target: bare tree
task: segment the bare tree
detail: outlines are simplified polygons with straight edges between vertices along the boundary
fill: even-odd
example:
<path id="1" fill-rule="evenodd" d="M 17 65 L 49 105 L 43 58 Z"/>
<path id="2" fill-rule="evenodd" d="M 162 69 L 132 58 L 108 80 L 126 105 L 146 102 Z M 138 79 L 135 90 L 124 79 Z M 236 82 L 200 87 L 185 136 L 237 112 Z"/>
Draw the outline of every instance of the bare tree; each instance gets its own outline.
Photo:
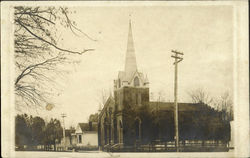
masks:
<path id="1" fill-rule="evenodd" d="M 232 97 L 228 91 L 224 92 L 221 96 L 217 98 L 213 98 L 206 92 L 202 89 L 201 88 L 191 91 L 188 93 L 191 98 L 193 103 L 202 103 L 206 104 L 223 113 L 223 119 L 226 120 L 233 120 L 233 104 Z"/>
<path id="2" fill-rule="evenodd" d="M 69 29 L 76 35 L 83 35 L 89 39 L 95 41 L 93 39 L 76 27 L 75 22 L 70 20 L 69 15 L 71 13 L 68 8 L 62 7 L 33 7 L 19 6 L 14 8 L 14 27 L 15 25 L 14 33 L 15 63 L 16 78 L 15 81 L 16 108 L 19 109 L 25 105 L 29 107 L 43 107 L 44 104 L 48 104 L 49 99 L 56 89 L 57 85 L 56 79 L 63 76 L 62 65 L 69 63 L 73 63 L 76 61 L 72 57 L 72 55 L 81 55 L 89 51 L 93 51 L 95 49 L 72 50 L 61 47 L 59 40 L 63 39 L 58 36 L 58 28 Z"/>
<path id="3" fill-rule="evenodd" d="M 98 96 L 97 94 L 97 100 L 99 103 L 100 108 L 99 106 L 100 110 L 105 104 L 107 100 L 110 96 L 112 96 L 111 88 L 110 90 L 103 89 L 101 90 L 100 91 Z"/>
<path id="4" fill-rule="evenodd" d="M 150 101 L 154 101 L 155 100 L 155 96 L 153 92 L 150 92 L 149 96 L 150 94 L 149 98 L 150 96 Z"/>
<path id="5" fill-rule="evenodd" d="M 158 102 L 162 102 L 166 101 L 166 96 L 164 91 L 162 90 L 158 92 L 157 102 L 158 100 Z"/>
<path id="6" fill-rule="evenodd" d="M 233 120 L 233 102 L 232 97 L 228 91 L 227 91 L 223 93 L 216 102 L 216 106 L 217 110 L 222 112 L 223 114 L 224 119 L 227 120 Z"/>
<path id="7" fill-rule="evenodd" d="M 193 90 L 189 92 L 188 93 L 191 98 L 192 102 L 195 103 L 201 103 L 206 104 L 211 106 L 213 102 L 213 98 L 208 94 L 210 93 L 205 92 L 202 88 L 198 88 L 198 89 Z"/>
<path id="8" fill-rule="evenodd" d="M 153 101 L 162 102 L 166 101 L 166 95 L 164 91 L 163 90 L 159 90 L 161 91 L 158 91 L 158 93 L 155 93 L 151 92 L 150 95 L 150 100 Z"/>

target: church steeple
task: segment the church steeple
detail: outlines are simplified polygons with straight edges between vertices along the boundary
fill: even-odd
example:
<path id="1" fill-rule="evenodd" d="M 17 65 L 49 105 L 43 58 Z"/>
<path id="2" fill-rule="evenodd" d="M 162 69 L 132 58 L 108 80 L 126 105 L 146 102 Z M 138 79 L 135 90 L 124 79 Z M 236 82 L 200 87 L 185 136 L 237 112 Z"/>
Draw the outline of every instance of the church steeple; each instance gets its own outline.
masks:
<path id="1" fill-rule="evenodd" d="M 136 58 L 135 54 L 134 43 L 133 39 L 132 32 L 131 20 L 129 20 L 129 29 L 128 36 L 127 49 L 125 63 L 125 70 L 126 76 L 129 76 L 137 70 Z"/>
<path id="2" fill-rule="evenodd" d="M 125 62 L 125 70 L 123 71 L 119 71 L 117 80 L 114 80 L 114 89 L 119 89 L 123 87 L 129 87 L 144 88 L 148 88 L 149 83 L 147 77 L 145 78 L 143 74 L 144 73 L 139 72 L 137 68 L 136 58 L 135 53 L 134 43 L 132 33 L 132 27 L 131 20 L 129 20 L 129 26 L 128 35 L 127 48 Z"/>

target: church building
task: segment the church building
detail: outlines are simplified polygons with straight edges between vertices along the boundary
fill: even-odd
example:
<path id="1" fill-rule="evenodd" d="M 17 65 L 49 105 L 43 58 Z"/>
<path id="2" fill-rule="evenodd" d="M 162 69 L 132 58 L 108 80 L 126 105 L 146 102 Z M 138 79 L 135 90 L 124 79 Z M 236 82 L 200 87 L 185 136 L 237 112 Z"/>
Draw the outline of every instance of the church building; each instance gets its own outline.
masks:
<path id="1" fill-rule="evenodd" d="M 101 150 L 110 150 L 114 151 L 123 150 L 132 151 L 136 147 L 144 148 L 153 144 L 156 142 L 165 142 L 165 148 L 167 143 L 172 144 L 175 140 L 174 115 L 175 106 L 173 102 L 150 102 L 149 98 L 149 82 L 147 76 L 139 71 L 138 72 L 132 31 L 131 20 L 129 26 L 127 47 L 124 71 L 119 71 L 117 79 L 114 80 L 114 95 L 109 97 L 99 114 L 98 127 L 98 143 Z M 203 145 L 206 143 L 213 142 L 227 144 L 230 138 L 230 125 L 228 121 L 222 119 L 221 113 L 202 103 L 197 104 L 189 103 L 179 103 L 179 135 L 181 144 L 184 145 L 193 141 L 202 141 Z"/>

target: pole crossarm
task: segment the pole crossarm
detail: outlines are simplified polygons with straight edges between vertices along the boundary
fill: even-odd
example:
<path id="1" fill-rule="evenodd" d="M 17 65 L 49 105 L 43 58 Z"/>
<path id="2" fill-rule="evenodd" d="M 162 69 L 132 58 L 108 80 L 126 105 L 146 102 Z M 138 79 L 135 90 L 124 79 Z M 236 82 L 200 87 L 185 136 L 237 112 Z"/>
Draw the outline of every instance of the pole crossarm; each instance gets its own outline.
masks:
<path id="1" fill-rule="evenodd" d="M 173 63 L 174 65 L 182 61 L 183 59 L 183 58 Z"/>
<path id="2" fill-rule="evenodd" d="M 66 114 L 62 113 L 61 116 L 62 117 L 64 117 L 62 118 L 66 117 Z"/>
<path id="3" fill-rule="evenodd" d="M 183 59 L 183 58 L 178 56 L 174 56 L 172 55 L 171 57 L 179 59 Z"/>
<path id="4" fill-rule="evenodd" d="M 182 55 L 184 55 L 184 53 L 176 51 L 177 50 L 171 50 L 171 52 Z"/>

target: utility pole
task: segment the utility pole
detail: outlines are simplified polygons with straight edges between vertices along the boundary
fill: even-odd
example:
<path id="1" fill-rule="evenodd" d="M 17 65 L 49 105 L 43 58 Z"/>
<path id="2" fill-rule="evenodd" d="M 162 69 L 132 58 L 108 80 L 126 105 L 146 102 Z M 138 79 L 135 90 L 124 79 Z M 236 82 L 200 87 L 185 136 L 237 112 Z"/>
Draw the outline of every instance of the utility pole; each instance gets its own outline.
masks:
<path id="1" fill-rule="evenodd" d="M 175 63 L 174 61 L 175 68 L 174 89 L 174 94 L 175 100 L 174 98 L 175 110 L 175 128 L 176 144 L 176 149 L 178 153 L 179 151 L 179 137 L 178 120 L 178 102 L 177 97 L 178 83 L 177 85 L 178 79 L 178 63 L 182 61 L 183 60 L 182 55 L 184 54 L 175 50 L 170 51 L 175 54 L 170 57 L 175 58 Z"/>
<path id="2" fill-rule="evenodd" d="M 65 130 L 65 124 L 64 117 L 66 117 L 66 114 L 62 113 L 61 116 L 63 119 L 63 140 L 64 150 L 66 150 L 66 143 Z"/>

